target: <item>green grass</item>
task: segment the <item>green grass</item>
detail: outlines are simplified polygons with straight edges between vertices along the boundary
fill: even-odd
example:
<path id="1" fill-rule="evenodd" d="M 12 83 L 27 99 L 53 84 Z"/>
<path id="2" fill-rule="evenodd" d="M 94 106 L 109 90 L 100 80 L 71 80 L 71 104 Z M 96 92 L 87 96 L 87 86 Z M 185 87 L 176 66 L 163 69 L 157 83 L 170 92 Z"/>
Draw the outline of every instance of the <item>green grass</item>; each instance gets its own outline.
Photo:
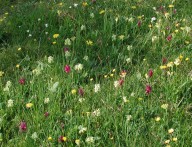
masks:
<path id="1" fill-rule="evenodd" d="M 0 129 L 0 146 L 7 146 L 78 146 L 78 139 L 81 146 L 120 146 L 141 147 L 150 146 L 154 147 L 167 146 L 191 146 L 192 128 L 191 122 L 192 112 L 192 60 L 191 4 L 190 0 L 183 1 L 179 0 L 174 2 L 167 0 L 156 1 L 128 0 L 119 0 L 91 1 L 33 0 L 26 1 L 22 0 L 8 1 L 0 1 Z M 65 69 L 67 64 L 72 69 L 66 73 Z M 26 129 L 21 127 L 21 121 L 26 123 Z M 154 73 L 149 76 L 150 69 Z M 54 37 L 56 33 L 59 37 Z M 66 137 L 61 140 L 61 136 Z M 154 21 L 150 20 L 155 17 Z"/>

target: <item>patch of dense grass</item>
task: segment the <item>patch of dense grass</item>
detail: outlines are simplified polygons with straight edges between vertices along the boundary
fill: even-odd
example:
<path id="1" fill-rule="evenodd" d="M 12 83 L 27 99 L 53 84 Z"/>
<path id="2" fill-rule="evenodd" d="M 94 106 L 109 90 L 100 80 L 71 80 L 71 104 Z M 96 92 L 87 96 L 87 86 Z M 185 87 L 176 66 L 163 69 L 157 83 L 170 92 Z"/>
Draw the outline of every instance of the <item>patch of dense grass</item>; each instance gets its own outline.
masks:
<path id="1" fill-rule="evenodd" d="M 114 0 L 101 1 L 97 0 L 83 1 L 64 1 L 60 0 L 40 1 L 5 1 L 0 1 L 1 6 L 0 19 L 0 114 L 0 146 L 118 146 L 191 146 L 191 126 L 192 104 L 191 95 L 192 89 L 191 82 L 192 76 L 191 51 L 192 47 L 191 42 L 192 35 L 191 28 L 191 1 L 172 1 L 164 0 L 160 1 Z"/>

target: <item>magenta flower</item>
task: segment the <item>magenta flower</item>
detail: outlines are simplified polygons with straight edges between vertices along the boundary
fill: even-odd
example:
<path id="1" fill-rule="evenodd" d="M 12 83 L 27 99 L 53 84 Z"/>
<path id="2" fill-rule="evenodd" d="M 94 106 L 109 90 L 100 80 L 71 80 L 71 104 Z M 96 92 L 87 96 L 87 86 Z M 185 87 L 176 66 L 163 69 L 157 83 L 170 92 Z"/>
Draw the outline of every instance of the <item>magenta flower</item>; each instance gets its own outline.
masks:
<path id="1" fill-rule="evenodd" d="M 151 77 L 153 76 L 153 70 L 151 68 L 148 73 L 148 76 Z"/>
<path id="2" fill-rule="evenodd" d="M 71 70 L 70 66 L 68 65 L 67 64 L 64 68 L 64 71 L 67 73 L 69 73 Z"/>
<path id="3" fill-rule="evenodd" d="M 124 80 L 122 79 L 119 80 L 119 85 L 122 86 L 124 82 Z"/>
<path id="4" fill-rule="evenodd" d="M 166 39 L 168 40 L 166 41 L 171 41 L 172 37 L 172 35 L 169 35 Z"/>
<path id="5" fill-rule="evenodd" d="M 64 49 L 64 53 L 65 52 L 69 51 L 69 48 L 65 47 Z"/>
<path id="6" fill-rule="evenodd" d="M 22 79 L 19 79 L 19 83 L 22 85 L 26 84 L 25 83 L 25 79 L 24 78 L 20 78 Z"/>
<path id="7" fill-rule="evenodd" d="M 49 115 L 49 112 L 45 112 L 44 115 L 46 117 L 50 116 Z"/>
<path id="8" fill-rule="evenodd" d="M 22 121 L 20 124 L 19 129 L 21 132 L 25 132 L 27 129 L 27 125 L 25 121 Z"/>
<path id="9" fill-rule="evenodd" d="M 152 90 L 151 86 L 150 85 L 146 85 L 146 86 L 145 90 L 146 94 L 150 94 Z"/>
<path id="10" fill-rule="evenodd" d="M 79 88 L 78 91 L 79 95 L 82 96 L 84 95 L 84 90 L 81 88 Z"/>
<path id="11" fill-rule="evenodd" d="M 137 24 L 139 28 L 140 26 L 141 28 L 141 21 L 139 20 Z"/>

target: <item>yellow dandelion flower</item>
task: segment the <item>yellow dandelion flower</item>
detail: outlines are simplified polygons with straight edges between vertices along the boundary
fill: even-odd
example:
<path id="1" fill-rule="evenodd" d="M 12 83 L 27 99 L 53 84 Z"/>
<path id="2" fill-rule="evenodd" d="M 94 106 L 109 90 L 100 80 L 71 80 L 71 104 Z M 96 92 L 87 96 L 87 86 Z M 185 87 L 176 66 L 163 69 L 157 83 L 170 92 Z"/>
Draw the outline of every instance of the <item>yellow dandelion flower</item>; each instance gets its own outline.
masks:
<path id="1" fill-rule="evenodd" d="M 65 143 L 67 141 L 67 137 L 64 137 L 62 138 Z"/>
<path id="2" fill-rule="evenodd" d="M 52 141 L 52 137 L 50 135 L 48 138 L 48 141 Z"/>
<path id="3" fill-rule="evenodd" d="M 73 95 L 77 93 L 77 90 L 75 89 L 74 88 L 71 92 Z"/>
<path id="4" fill-rule="evenodd" d="M 180 31 L 178 30 L 173 31 L 176 33 L 177 33 Z"/>
<path id="5" fill-rule="evenodd" d="M 53 38 L 58 38 L 59 36 L 59 34 L 55 34 L 54 33 Z"/>
<path id="6" fill-rule="evenodd" d="M 16 68 L 19 68 L 21 66 L 18 64 L 17 63 Z"/>
<path id="7" fill-rule="evenodd" d="M 105 10 L 102 10 L 98 13 L 100 14 L 104 14 L 105 12 Z"/>
<path id="8" fill-rule="evenodd" d="M 167 7 L 172 8 L 175 6 L 171 4 Z"/>
<path id="9" fill-rule="evenodd" d="M 172 140 L 175 142 L 177 142 L 177 137 L 174 137 Z"/>
<path id="10" fill-rule="evenodd" d="M 179 59 L 182 60 L 183 58 L 182 54 L 181 56 L 180 54 Z"/>
<path id="11" fill-rule="evenodd" d="M 160 65 L 160 69 L 166 69 L 168 67 L 166 65 L 162 65 L 161 67 Z"/>
<path id="12" fill-rule="evenodd" d="M 78 139 L 75 140 L 76 145 L 80 146 L 78 145 L 80 145 L 80 140 Z"/>
<path id="13" fill-rule="evenodd" d="M 189 60 L 188 56 L 185 60 L 188 61 L 189 61 Z"/>
<path id="14" fill-rule="evenodd" d="M 54 44 L 52 45 L 56 44 L 56 41 L 55 41 L 51 43 Z"/>
<path id="15" fill-rule="evenodd" d="M 84 7 L 88 6 L 88 3 L 87 2 L 83 2 L 82 4 Z"/>
<path id="16" fill-rule="evenodd" d="M 4 72 L 2 71 L 0 71 L 0 76 L 1 78 L 4 74 Z"/>
<path id="17" fill-rule="evenodd" d="M 111 77 L 115 76 L 113 75 L 115 74 L 110 74 Z"/>
<path id="18" fill-rule="evenodd" d="M 161 119 L 158 115 L 155 119 L 156 122 L 159 122 Z"/>
<path id="19" fill-rule="evenodd" d="M 27 103 L 26 106 L 26 108 L 30 108 L 34 105 L 31 103 Z"/>
<path id="20" fill-rule="evenodd" d="M 93 41 L 89 40 L 87 40 L 86 43 L 87 45 L 92 46 L 93 45 Z"/>

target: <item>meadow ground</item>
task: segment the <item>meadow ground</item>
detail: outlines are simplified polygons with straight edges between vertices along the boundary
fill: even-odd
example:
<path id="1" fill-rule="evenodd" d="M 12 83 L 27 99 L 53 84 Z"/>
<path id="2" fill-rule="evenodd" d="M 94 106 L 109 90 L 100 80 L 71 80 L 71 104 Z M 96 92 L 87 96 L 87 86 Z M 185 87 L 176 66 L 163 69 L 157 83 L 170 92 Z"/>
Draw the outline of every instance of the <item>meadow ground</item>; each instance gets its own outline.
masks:
<path id="1" fill-rule="evenodd" d="M 0 0 L 0 146 L 7 147 L 16 146 L 20 147 L 51 146 L 67 146 L 136 147 L 159 147 L 163 146 L 170 147 L 192 147 L 192 62 L 192 10 L 192 0 L 186 0 Z"/>

